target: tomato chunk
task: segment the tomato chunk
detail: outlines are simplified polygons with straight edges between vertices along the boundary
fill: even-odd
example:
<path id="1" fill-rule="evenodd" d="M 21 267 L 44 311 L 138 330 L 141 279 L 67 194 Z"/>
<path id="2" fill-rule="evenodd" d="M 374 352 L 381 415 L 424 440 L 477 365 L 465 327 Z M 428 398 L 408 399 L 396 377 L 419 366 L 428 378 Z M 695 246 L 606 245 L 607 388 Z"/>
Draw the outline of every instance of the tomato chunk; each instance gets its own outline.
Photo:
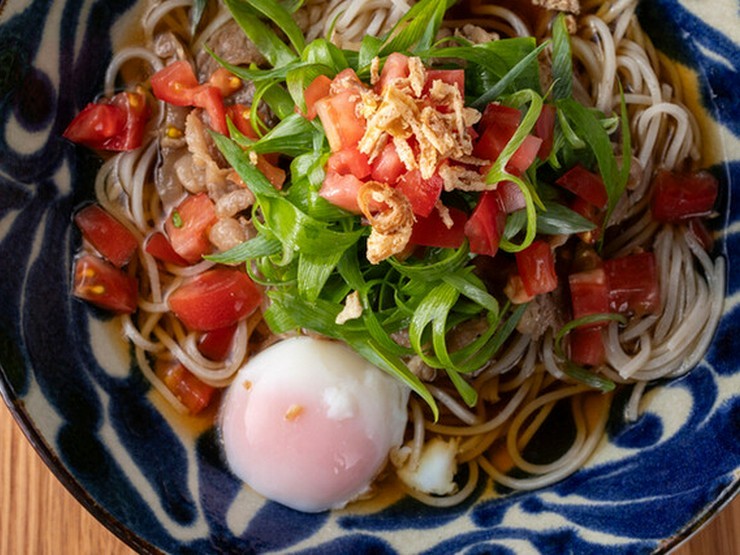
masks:
<path id="1" fill-rule="evenodd" d="M 393 52 L 388 56 L 383 65 L 378 81 L 375 85 L 376 92 L 381 93 L 384 88 L 399 79 L 403 79 L 409 77 L 408 56 L 397 52 Z"/>
<path id="2" fill-rule="evenodd" d="M 601 176 L 587 170 L 582 166 L 579 163 L 557 179 L 556 184 L 564 188 L 594 206 L 602 210 L 606 208 L 608 200 L 607 191 Z"/>
<path id="3" fill-rule="evenodd" d="M 164 262 L 168 262 L 177 265 L 184 266 L 188 266 L 188 261 L 181 257 L 173 248 L 166 236 L 161 232 L 155 232 L 150 235 L 145 244 L 144 250 L 155 258 Z"/>
<path id="4" fill-rule="evenodd" d="M 211 128 L 215 131 L 224 135 L 228 135 L 228 129 L 226 121 L 226 111 L 221 93 L 217 87 L 207 85 L 198 87 L 194 92 L 192 99 L 192 104 L 197 107 L 204 109 L 208 116 L 208 121 Z"/>
<path id="5" fill-rule="evenodd" d="M 683 173 L 661 170 L 656 175 L 653 182 L 653 195 L 651 201 L 651 207 L 653 218 L 659 222 L 674 223 L 679 223 L 694 217 L 708 216 L 712 213 L 718 194 L 719 185 L 717 179 L 707 171 L 702 171 L 694 173 Z"/>
<path id="6" fill-rule="evenodd" d="M 464 98 L 465 92 L 465 74 L 463 69 L 451 69 L 447 70 L 441 69 L 428 69 L 426 73 L 426 79 L 422 93 L 422 97 L 428 94 L 433 85 L 434 81 L 439 80 L 447 84 L 453 85 L 457 87 L 462 98 Z"/>
<path id="7" fill-rule="evenodd" d="M 467 215 L 461 210 L 454 208 L 448 208 L 453 224 L 449 229 L 445 224 L 437 210 L 433 210 L 427 217 L 419 217 L 413 226 L 410 243 L 417 245 L 432 247 L 453 248 L 459 248 L 463 243 L 465 239 L 465 224 L 467 220 Z"/>
<path id="8" fill-rule="evenodd" d="M 320 196 L 331 203 L 350 212 L 357 214 L 361 212 L 358 202 L 358 193 L 364 182 L 352 174 L 342 175 L 335 172 L 328 172 L 319 192 Z"/>
<path id="9" fill-rule="evenodd" d="M 224 361 L 230 352 L 236 330 L 238 325 L 234 324 L 233 325 L 209 331 L 202 334 L 197 343 L 198 349 L 203 356 L 214 361 Z"/>
<path id="10" fill-rule="evenodd" d="M 596 314 L 610 313 L 609 298 L 609 289 L 606 274 L 602 266 L 591 270 L 573 273 L 569 277 L 569 284 L 571 296 L 571 303 L 574 319 Z M 595 327 L 604 327 L 608 322 L 599 322 L 591 325 Z"/>
<path id="11" fill-rule="evenodd" d="M 328 77 L 324 75 L 320 75 L 314 79 L 304 91 L 304 96 L 306 107 L 306 111 L 303 115 L 308 119 L 311 120 L 315 119 L 317 115 L 316 106 L 317 101 L 329 95 L 332 80 Z"/>
<path id="12" fill-rule="evenodd" d="M 542 140 L 538 155 L 541 160 L 547 159 L 552 151 L 554 136 L 554 131 L 556 115 L 556 108 L 550 104 L 544 104 L 534 128 L 534 135 Z"/>
<path id="13" fill-rule="evenodd" d="M 603 365 L 606 361 L 606 354 L 602 331 L 601 327 L 580 327 L 572 330 L 568 336 L 570 355 L 570 360 L 578 365 L 596 366 Z"/>
<path id="14" fill-rule="evenodd" d="M 318 100 L 315 105 L 316 110 L 325 132 L 331 149 L 334 152 L 347 148 L 356 147 L 365 132 L 366 124 L 365 119 L 356 114 L 356 107 L 360 97 L 355 90 L 345 90 Z"/>
<path id="15" fill-rule="evenodd" d="M 94 148 L 104 149 L 106 142 L 123 132 L 125 124 L 125 115 L 116 107 L 106 103 L 90 103 L 78 114 L 64 131 L 63 136 L 73 142 Z"/>
<path id="16" fill-rule="evenodd" d="M 286 171 L 269 161 L 266 155 L 258 155 L 257 158 L 256 168 L 261 172 L 276 189 L 281 189 L 286 179 Z"/>
<path id="17" fill-rule="evenodd" d="M 214 204 L 205 192 L 195 195 L 189 195 L 174 209 L 165 222 L 165 229 L 170 242 L 175 252 L 189 263 L 194 264 L 210 251 L 211 245 L 208 236 L 209 229 L 217 220 Z"/>
<path id="18" fill-rule="evenodd" d="M 100 258 L 89 254 L 84 254 L 75 260 L 73 293 L 76 297 L 86 300 L 104 309 L 119 313 L 132 313 L 137 309 L 138 291 L 137 280 Z"/>
<path id="19" fill-rule="evenodd" d="M 232 104 L 225 107 L 226 116 L 230 119 L 239 132 L 251 139 L 258 140 L 259 136 L 252 125 L 251 118 L 251 109 L 249 106 L 242 104 Z"/>
<path id="20" fill-rule="evenodd" d="M 156 374 L 173 394 L 187 409 L 191 415 L 196 415 L 206 408 L 210 404 L 215 392 L 215 388 L 201 381 L 183 365 L 177 362 L 160 361 L 155 367 Z"/>
<path id="21" fill-rule="evenodd" d="M 184 60 L 181 60 L 171 63 L 151 76 L 150 83 L 152 87 L 152 91 L 156 98 L 177 106 L 191 106 L 193 102 L 193 96 L 199 84 L 198 80 L 190 63 Z"/>
<path id="22" fill-rule="evenodd" d="M 241 85 L 240 81 L 234 76 L 226 77 L 216 71 L 208 83 L 200 84 L 190 63 L 184 60 L 179 60 L 172 63 L 155 73 L 150 79 L 152 91 L 157 98 L 173 105 L 182 106 L 193 106 L 204 109 L 207 114 L 211 128 L 224 135 L 228 135 L 228 128 L 226 122 L 226 111 L 223 100 L 223 96 L 237 90 Z"/>
<path id="23" fill-rule="evenodd" d="M 197 331 L 209 331 L 230 326 L 247 316 L 256 310 L 262 299 L 261 291 L 244 272 L 234 268 L 216 267 L 188 279 L 169 296 L 168 303 L 170 308 L 175 314 L 189 329 Z"/>
<path id="24" fill-rule="evenodd" d="M 371 168 L 367 154 L 362 153 L 355 147 L 350 147 L 334 152 L 329 156 L 326 167 L 327 172 L 331 172 L 343 175 L 351 174 L 360 179 L 368 177 L 371 173 Z"/>
<path id="25" fill-rule="evenodd" d="M 521 112 L 517 109 L 506 106 L 496 103 L 489 103 L 484 110 L 478 125 L 478 131 L 482 132 L 492 125 L 510 131 L 512 134 L 520 124 L 522 117 Z"/>
<path id="26" fill-rule="evenodd" d="M 72 121 L 62 135 L 73 142 L 97 149 L 113 151 L 126 151 L 135 149 L 142 145 L 145 127 L 149 116 L 149 109 L 144 95 L 138 92 L 125 91 L 117 94 L 111 98 L 88 104 Z"/>
<path id="27" fill-rule="evenodd" d="M 443 179 L 435 172 L 429 179 L 423 179 L 419 170 L 413 170 L 401 176 L 395 187 L 404 194 L 408 199 L 410 203 L 414 214 L 423 217 L 429 216 L 434 209 L 435 205 L 439 199 L 444 183 Z"/>
<path id="28" fill-rule="evenodd" d="M 224 67 L 218 67 L 211 75 L 208 80 L 208 85 L 215 87 L 218 89 L 222 97 L 227 97 L 241 89 L 242 85 L 241 79 L 239 78 Z"/>
<path id="29" fill-rule="evenodd" d="M 558 284 L 558 279 L 555 270 L 554 258 L 551 247 L 547 242 L 540 240 L 535 240 L 532 244 L 522 251 L 516 253 L 517 268 L 525 289 L 529 296 L 533 296 L 550 292 L 554 290 Z"/>
<path id="30" fill-rule="evenodd" d="M 622 313 L 633 313 L 639 315 L 655 313 L 660 309 L 660 293 L 657 268 L 655 257 L 652 252 L 644 252 L 604 261 L 604 268 L 609 286 L 609 303 L 611 311 Z"/>
<path id="31" fill-rule="evenodd" d="M 74 221 L 81 231 L 84 237 L 100 254 L 117 267 L 122 267 L 130 261 L 138 246 L 138 242 L 133 233 L 109 213 L 97 204 L 90 204 L 78 211 L 74 217 Z"/>
<path id="32" fill-rule="evenodd" d="M 520 110 L 493 103 L 487 106 L 482 117 L 479 127 L 480 136 L 474 147 L 473 155 L 485 160 L 496 161 L 518 128 L 521 118 Z M 536 158 L 543 140 L 532 135 L 528 135 L 509 160 L 505 169 L 516 175 L 521 175 L 529 168 Z"/>
<path id="33" fill-rule="evenodd" d="M 469 241 L 471 253 L 493 256 L 497 253 L 504 230 L 506 221 L 506 213 L 497 191 L 486 191 L 482 195 L 470 218 L 465 225 L 465 234 Z"/>
<path id="34" fill-rule="evenodd" d="M 400 158 L 394 144 L 388 143 L 373 161 L 371 171 L 371 178 L 376 181 L 382 182 L 393 186 L 398 180 L 407 170 L 406 166 Z"/>

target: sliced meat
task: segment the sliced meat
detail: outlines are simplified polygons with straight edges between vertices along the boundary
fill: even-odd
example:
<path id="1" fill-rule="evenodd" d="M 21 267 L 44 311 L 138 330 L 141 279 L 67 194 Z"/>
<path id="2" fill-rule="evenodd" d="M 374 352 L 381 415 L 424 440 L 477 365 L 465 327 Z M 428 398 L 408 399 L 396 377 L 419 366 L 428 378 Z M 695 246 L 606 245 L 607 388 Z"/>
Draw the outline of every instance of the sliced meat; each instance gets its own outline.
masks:
<path id="1" fill-rule="evenodd" d="M 229 21 L 207 41 L 208 47 L 219 57 L 232 64 L 248 66 L 253 63 L 257 65 L 264 65 L 266 60 L 253 43 L 248 38 L 235 21 Z M 197 54 L 195 61 L 199 78 L 201 82 L 207 79 L 219 66 L 217 61 L 207 52 L 203 50 Z"/>

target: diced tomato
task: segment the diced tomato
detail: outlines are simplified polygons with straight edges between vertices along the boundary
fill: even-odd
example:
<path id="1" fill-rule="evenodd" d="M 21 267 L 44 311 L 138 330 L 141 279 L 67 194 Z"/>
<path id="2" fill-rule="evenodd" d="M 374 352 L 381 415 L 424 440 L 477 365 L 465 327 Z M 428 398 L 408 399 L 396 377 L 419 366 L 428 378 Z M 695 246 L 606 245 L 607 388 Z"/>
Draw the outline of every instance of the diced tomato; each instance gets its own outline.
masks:
<path id="1" fill-rule="evenodd" d="M 218 88 L 209 85 L 205 85 L 198 88 L 193 95 L 193 105 L 200 108 L 204 109 L 208 115 L 208 120 L 211 128 L 217 132 L 224 135 L 228 135 L 228 129 L 226 121 L 226 112 L 222 96 Z"/>
<path id="2" fill-rule="evenodd" d="M 601 327 L 579 327 L 572 330 L 568 336 L 570 353 L 570 360 L 578 365 L 596 366 L 603 365 L 606 361 L 606 354 Z"/>
<path id="3" fill-rule="evenodd" d="M 345 148 L 356 147 L 365 132 L 366 126 L 366 120 L 356 113 L 356 107 L 360 97 L 355 90 L 346 90 L 320 99 L 315 104 L 316 111 L 320 119 L 332 151 L 336 152 Z"/>
<path id="4" fill-rule="evenodd" d="M 125 91 L 115 95 L 110 99 L 88 104 L 72 121 L 62 135 L 73 142 L 97 149 L 113 151 L 126 151 L 135 149 L 142 145 L 144 131 L 149 115 L 149 109 L 143 94 L 136 92 Z"/>
<path id="5" fill-rule="evenodd" d="M 634 313 L 640 316 L 646 314 L 656 313 L 660 308 L 660 294 L 657 269 L 655 257 L 652 252 L 644 252 L 604 261 L 604 269 L 609 287 L 609 304 L 612 312 L 627 313 Z"/>
<path id="6" fill-rule="evenodd" d="M 258 155 L 257 158 L 256 168 L 262 173 L 275 188 L 280 190 L 285 182 L 286 178 L 286 172 L 281 168 L 273 164 L 263 155 Z"/>
<path id="7" fill-rule="evenodd" d="M 516 253 L 517 268 L 527 294 L 533 296 L 553 291 L 558 286 L 558 279 L 555 270 L 554 258 L 551 247 L 546 241 L 536 240 L 525 249 Z"/>
<path id="8" fill-rule="evenodd" d="M 102 149 L 107 141 L 123 132 L 125 125 L 125 116 L 119 108 L 106 103 L 90 103 L 74 118 L 62 135 L 73 142 L 93 148 Z"/>
<path id="9" fill-rule="evenodd" d="M 448 228 L 445 224 L 437 210 L 433 210 L 427 217 L 419 217 L 413 226 L 410 243 L 416 245 L 432 247 L 453 248 L 459 248 L 463 243 L 465 239 L 465 224 L 467 220 L 467 215 L 461 210 L 452 207 L 448 209 L 453 223 L 452 227 Z"/>
<path id="10" fill-rule="evenodd" d="M 233 325 L 209 331 L 202 334 L 197 343 L 198 349 L 202 355 L 211 360 L 216 361 L 224 361 L 230 352 L 236 330 L 238 325 L 234 324 Z"/>
<path id="11" fill-rule="evenodd" d="M 439 199 L 444 183 L 442 178 L 435 172 L 429 179 L 423 179 L 419 170 L 413 170 L 401 176 L 396 185 L 396 189 L 403 193 L 408 198 L 414 214 L 423 217 L 427 217 L 434 209 L 436 203 Z"/>
<path id="12" fill-rule="evenodd" d="M 537 157 L 542 143 L 541 139 L 532 135 L 527 135 L 522 143 L 512 156 L 506 166 L 507 170 L 516 175 L 521 175 L 529 168 Z"/>
<path id="13" fill-rule="evenodd" d="M 137 282 L 134 278 L 100 258 L 90 254 L 84 254 L 75 260 L 73 294 L 77 297 L 88 301 L 104 309 L 119 313 L 132 313 L 136 310 L 138 297 L 138 287 Z"/>
<path id="14" fill-rule="evenodd" d="M 538 155 L 541 160 L 546 160 L 549 156 L 552 150 L 554 137 L 554 130 L 556 115 L 556 108 L 550 104 L 545 104 L 542 109 L 535 125 L 533 132 L 534 135 L 542 140 Z"/>
<path id="15" fill-rule="evenodd" d="M 234 268 L 216 267 L 187 279 L 168 297 L 169 307 L 175 314 L 189 329 L 197 331 L 209 331 L 230 326 L 254 312 L 261 302 L 262 295 L 259 289 L 244 272 Z"/>
<path id="16" fill-rule="evenodd" d="M 210 404 L 215 392 L 215 388 L 201 381 L 183 365 L 177 361 L 158 361 L 155 367 L 156 374 L 173 394 L 187 409 L 191 415 L 196 415 L 206 408 Z"/>
<path id="17" fill-rule="evenodd" d="M 338 73 L 332 80 L 330 91 L 333 94 L 348 91 L 350 91 L 356 94 L 363 91 L 367 90 L 367 88 L 362 82 L 352 68 L 346 68 Z"/>
<path id="18" fill-rule="evenodd" d="M 388 85 L 399 79 L 403 79 L 409 77 L 408 57 L 395 51 L 388 56 L 383 65 L 378 81 L 375 85 L 375 90 L 379 93 Z"/>
<path id="19" fill-rule="evenodd" d="M 334 152 L 329 156 L 326 167 L 326 171 L 343 175 L 351 174 L 360 179 L 364 179 L 371 174 L 371 167 L 367 155 L 358 151 L 357 147 L 350 147 Z"/>
<path id="20" fill-rule="evenodd" d="M 441 69 L 427 69 L 426 78 L 422 94 L 423 97 L 428 94 L 435 80 L 440 80 L 448 84 L 456 86 L 458 89 L 462 98 L 464 98 L 465 92 L 465 74 L 463 69 L 451 69 L 447 70 Z"/>
<path id="21" fill-rule="evenodd" d="M 573 318 L 578 319 L 585 316 L 596 314 L 610 313 L 609 300 L 609 287 L 606 274 L 602 267 L 591 270 L 573 273 L 569 277 L 569 284 L 571 296 L 571 304 L 573 311 Z M 607 322 L 600 322 L 592 325 L 596 327 L 603 327 Z"/>
<path id="22" fill-rule="evenodd" d="M 382 182 L 393 186 L 397 181 L 407 170 L 405 165 L 400 158 L 396 149 L 393 143 L 388 143 L 373 161 L 371 171 L 371 178 L 376 181 Z"/>
<path id="23" fill-rule="evenodd" d="M 516 128 L 510 128 L 499 124 L 497 120 L 493 120 L 485 129 L 474 146 L 473 155 L 482 159 L 495 162 L 516 131 Z M 542 140 L 529 134 L 509 160 L 506 166 L 507 171 L 515 175 L 522 175 L 532 164 L 537 156 Z"/>
<path id="24" fill-rule="evenodd" d="M 228 134 L 228 128 L 226 124 L 226 112 L 223 100 L 223 92 L 227 92 L 234 87 L 221 79 L 221 74 L 214 74 L 214 83 L 199 84 L 194 71 L 190 63 L 184 60 L 177 60 L 151 76 L 150 81 L 154 95 L 161 100 L 177 106 L 194 106 L 204 109 L 208 115 L 211 128 L 222 134 Z"/>
<path id="25" fill-rule="evenodd" d="M 348 211 L 358 214 L 361 212 L 359 206 L 357 198 L 360 189 L 365 183 L 352 174 L 344 175 L 331 172 L 326 174 L 326 177 L 318 194 L 329 202 Z"/>
<path id="26" fill-rule="evenodd" d="M 707 171 L 701 171 L 694 173 L 679 173 L 661 169 L 655 176 L 653 182 L 653 193 L 651 204 L 653 218 L 659 222 L 674 223 L 682 222 L 691 218 L 706 216 L 712 213 L 718 194 L 719 185 L 717 179 Z"/>
<path id="27" fill-rule="evenodd" d="M 471 216 L 465 224 L 465 234 L 469 241 L 471 253 L 494 256 L 498 249 L 500 241 L 504 231 L 506 220 L 506 213 L 499 196 L 495 191 L 485 191 L 481 197 Z"/>
<path id="28" fill-rule="evenodd" d="M 562 187 L 596 207 L 602 210 L 606 208 L 608 200 L 607 191 L 601 176 L 587 170 L 579 163 L 556 180 L 556 184 Z"/>
<path id="29" fill-rule="evenodd" d="M 104 149 L 115 151 L 126 151 L 133 150 L 141 146 L 143 140 L 145 128 L 150 115 L 150 110 L 145 97 L 143 93 L 139 92 L 126 91 L 117 94 L 112 97 L 110 101 L 111 105 L 115 106 L 124 112 L 125 116 L 124 132 L 107 141 Z"/>
<path id="30" fill-rule="evenodd" d="M 130 261 L 138 246 L 138 242 L 133 233 L 109 213 L 97 204 L 90 204 L 77 212 L 73 218 L 85 238 L 100 254 L 117 267 L 122 267 Z"/>
<path id="31" fill-rule="evenodd" d="M 507 214 L 526 208 L 526 202 L 524 194 L 518 185 L 510 181 L 505 181 L 497 184 L 495 191 L 499 194 L 505 210 Z"/>
<path id="32" fill-rule="evenodd" d="M 317 101 L 329 95 L 332 81 L 330 78 L 324 75 L 320 75 L 314 79 L 304 91 L 304 96 L 306 107 L 306 111 L 304 115 L 307 119 L 312 120 L 317 116 L 316 105 Z"/>
<path id="33" fill-rule="evenodd" d="M 198 262 L 202 257 L 210 251 L 211 245 L 208 236 L 209 229 L 217 220 L 214 204 L 205 192 L 195 195 L 188 195 L 172 212 L 165 221 L 165 229 L 171 245 L 177 254 L 191 264 Z"/>
<path id="34" fill-rule="evenodd" d="M 151 76 L 150 81 L 152 87 L 152 91 L 156 98 L 177 106 L 191 106 L 193 103 L 193 96 L 195 91 L 199 86 L 199 82 L 191 65 L 188 61 L 182 60 L 178 60 L 168 65 Z"/>
<path id="35" fill-rule="evenodd" d="M 245 136 L 254 140 L 258 140 L 259 136 L 252 125 L 250 117 L 251 109 L 250 107 L 243 104 L 232 104 L 225 107 L 226 116 L 230 119 L 236 128 Z"/>
<path id="36" fill-rule="evenodd" d="M 187 266 L 189 263 L 176 252 L 165 235 L 161 232 L 155 232 L 150 235 L 145 244 L 145 251 L 157 259 L 166 262 L 181 266 Z"/>
<path id="37" fill-rule="evenodd" d="M 478 132 L 482 133 L 489 127 L 493 125 L 506 130 L 513 134 L 521 122 L 522 116 L 521 112 L 517 109 L 496 103 L 489 103 L 484 110 L 478 125 Z"/>
<path id="38" fill-rule="evenodd" d="M 224 67 L 218 67 L 211 75 L 208 80 L 208 85 L 218 89 L 222 97 L 227 97 L 241 89 L 242 85 L 241 79 L 239 78 Z"/>

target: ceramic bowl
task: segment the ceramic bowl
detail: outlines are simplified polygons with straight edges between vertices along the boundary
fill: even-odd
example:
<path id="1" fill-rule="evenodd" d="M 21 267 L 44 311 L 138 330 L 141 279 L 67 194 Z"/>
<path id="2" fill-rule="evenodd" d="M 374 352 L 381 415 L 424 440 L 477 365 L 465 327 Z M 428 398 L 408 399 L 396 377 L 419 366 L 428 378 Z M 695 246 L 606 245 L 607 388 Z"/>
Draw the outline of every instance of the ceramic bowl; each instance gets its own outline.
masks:
<path id="1" fill-rule="evenodd" d="M 70 297 L 70 263 L 81 238 L 71 225 L 72 209 L 91 196 L 97 157 L 60 139 L 60 133 L 80 106 L 100 90 L 113 27 L 132 5 L 132 0 L 7 0 L 0 3 L 0 365 L 0 388 L 3 398 L 42 457 L 80 502 L 132 547 L 141 552 L 216 553 L 286 552 L 307 553 L 489 553 L 663 553 L 689 535 L 733 497 L 740 483 L 740 350 L 733 345 L 740 331 L 737 309 L 740 284 L 740 207 L 733 189 L 740 186 L 740 14 L 735 1 L 645 0 L 639 7 L 639 17 L 659 48 L 677 62 L 692 104 L 708 137 L 709 162 L 723 178 L 726 221 L 717 244 L 728 259 L 726 306 L 716 337 L 700 365 L 686 377 L 651 387 L 639 421 L 626 426 L 618 414 L 626 399 L 618 397 L 607 436 L 585 467 L 564 481 L 538 491 L 493 498 L 481 484 L 470 501 L 450 509 L 430 509 L 403 498 L 336 512 L 302 514 L 252 495 L 225 467 L 211 420 L 183 422 L 163 407 L 132 361 L 111 319 Z"/>

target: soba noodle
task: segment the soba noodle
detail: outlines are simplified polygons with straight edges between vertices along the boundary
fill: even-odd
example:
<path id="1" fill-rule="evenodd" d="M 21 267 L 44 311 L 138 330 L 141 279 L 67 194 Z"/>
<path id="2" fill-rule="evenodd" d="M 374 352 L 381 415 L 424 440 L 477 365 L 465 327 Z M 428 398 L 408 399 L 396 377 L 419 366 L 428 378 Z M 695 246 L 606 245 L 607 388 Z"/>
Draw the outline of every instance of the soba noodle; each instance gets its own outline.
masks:
<path id="1" fill-rule="evenodd" d="M 612 2 L 585 1 L 577 19 L 578 31 L 572 38 L 575 74 L 574 89 L 578 98 L 607 114 L 618 113 L 622 98 L 628 109 L 633 149 L 633 181 L 620 207 L 622 221 L 631 223 L 603 247 L 607 256 L 619 256 L 639 249 L 655 252 L 662 292 L 660 313 L 632 318 L 627 326 L 612 321 L 604 333 L 608 364 L 597 370 L 617 384 L 633 384 L 625 415 L 629 421 L 638 418 L 641 397 L 650 382 L 682 375 L 695 365 L 706 349 L 719 320 L 724 287 L 724 261 L 710 258 L 687 226 L 660 224 L 651 219 L 649 204 L 651 177 L 658 168 L 678 168 L 699 163 L 700 141 L 698 124 L 684 104 L 678 76 L 639 27 L 635 14 L 636 0 Z M 409 494 L 429 505 L 450 506 L 463 501 L 477 486 L 480 468 L 496 483 L 512 489 L 534 489 L 554 483 L 581 467 L 597 446 L 604 433 L 613 395 L 593 392 L 587 385 L 573 383 L 564 374 L 555 346 L 554 330 L 537 338 L 515 333 L 500 354 L 470 380 L 481 399 L 473 409 L 465 405 L 447 380 L 429 381 L 429 389 L 442 410 L 436 423 L 415 398 L 410 401 L 409 458 L 418 462 L 425 445 L 434 437 L 458 444 L 458 464 L 467 466 L 467 481 L 451 496 L 428 495 L 406 487 Z M 211 361 L 198 352 L 196 332 L 190 332 L 169 312 L 167 298 L 188 275 L 199 274 L 214 263 L 206 261 L 187 267 L 159 263 L 142 248 L 129 268 L 141 282 L 138 314 L 122 316 L 123 332 L 133 345 L 138 366 L 157 391 L 179 410 L 186 409 L 159 379 L 151 364 L 153 359 L 177 359 L 205 383 L 224 388 L 254 350 L 274 340 L 258 314 L 239 323 L 231 352 L 223 363 Z M 140 242 L 163 221 L 163 206 L 152 184 L 159 148 L 156 132 L 150 132 L 143 147 L 108 158 L 100 170 L 95 189 L 98 202 L 127 226 Z M 304 28 L 308 40 L 325 35 L 342 48 L 358 48 L 364 36 L 383 34 L 410 8 L 409 0 L 307 0 L 296 16 Z M 153 48 L 158 33 L 168 29 L 197 51 L 230 22 L 230 15 L 220 4 L 194 36 L 190 31 L 191 0 L 166 0 L 154 4 L 143 17 L 144 44 L 122 48 L 113 56 L 105 81 L 105 92 L 112 94 L 123 70 L 135 61 L 153 74 L 169 62 Z M 503 37 L 535 35 L 539 42 L 549 31 L 547 18 L 532 29 L 526 18 L 492 1 L 470 0 L 466 18 L 445 21 L 448 36 L 469 23 Z M 525 448 L 558 404 L 568 403 L 575 430 L 571 446 L 556 460 L 538 464 L 525 458 Z M 155 128 L 164 125 L 165 111 L 159 105 L 152 119 Z M 528 477 L 511 477 L 514 467 Z"/>

